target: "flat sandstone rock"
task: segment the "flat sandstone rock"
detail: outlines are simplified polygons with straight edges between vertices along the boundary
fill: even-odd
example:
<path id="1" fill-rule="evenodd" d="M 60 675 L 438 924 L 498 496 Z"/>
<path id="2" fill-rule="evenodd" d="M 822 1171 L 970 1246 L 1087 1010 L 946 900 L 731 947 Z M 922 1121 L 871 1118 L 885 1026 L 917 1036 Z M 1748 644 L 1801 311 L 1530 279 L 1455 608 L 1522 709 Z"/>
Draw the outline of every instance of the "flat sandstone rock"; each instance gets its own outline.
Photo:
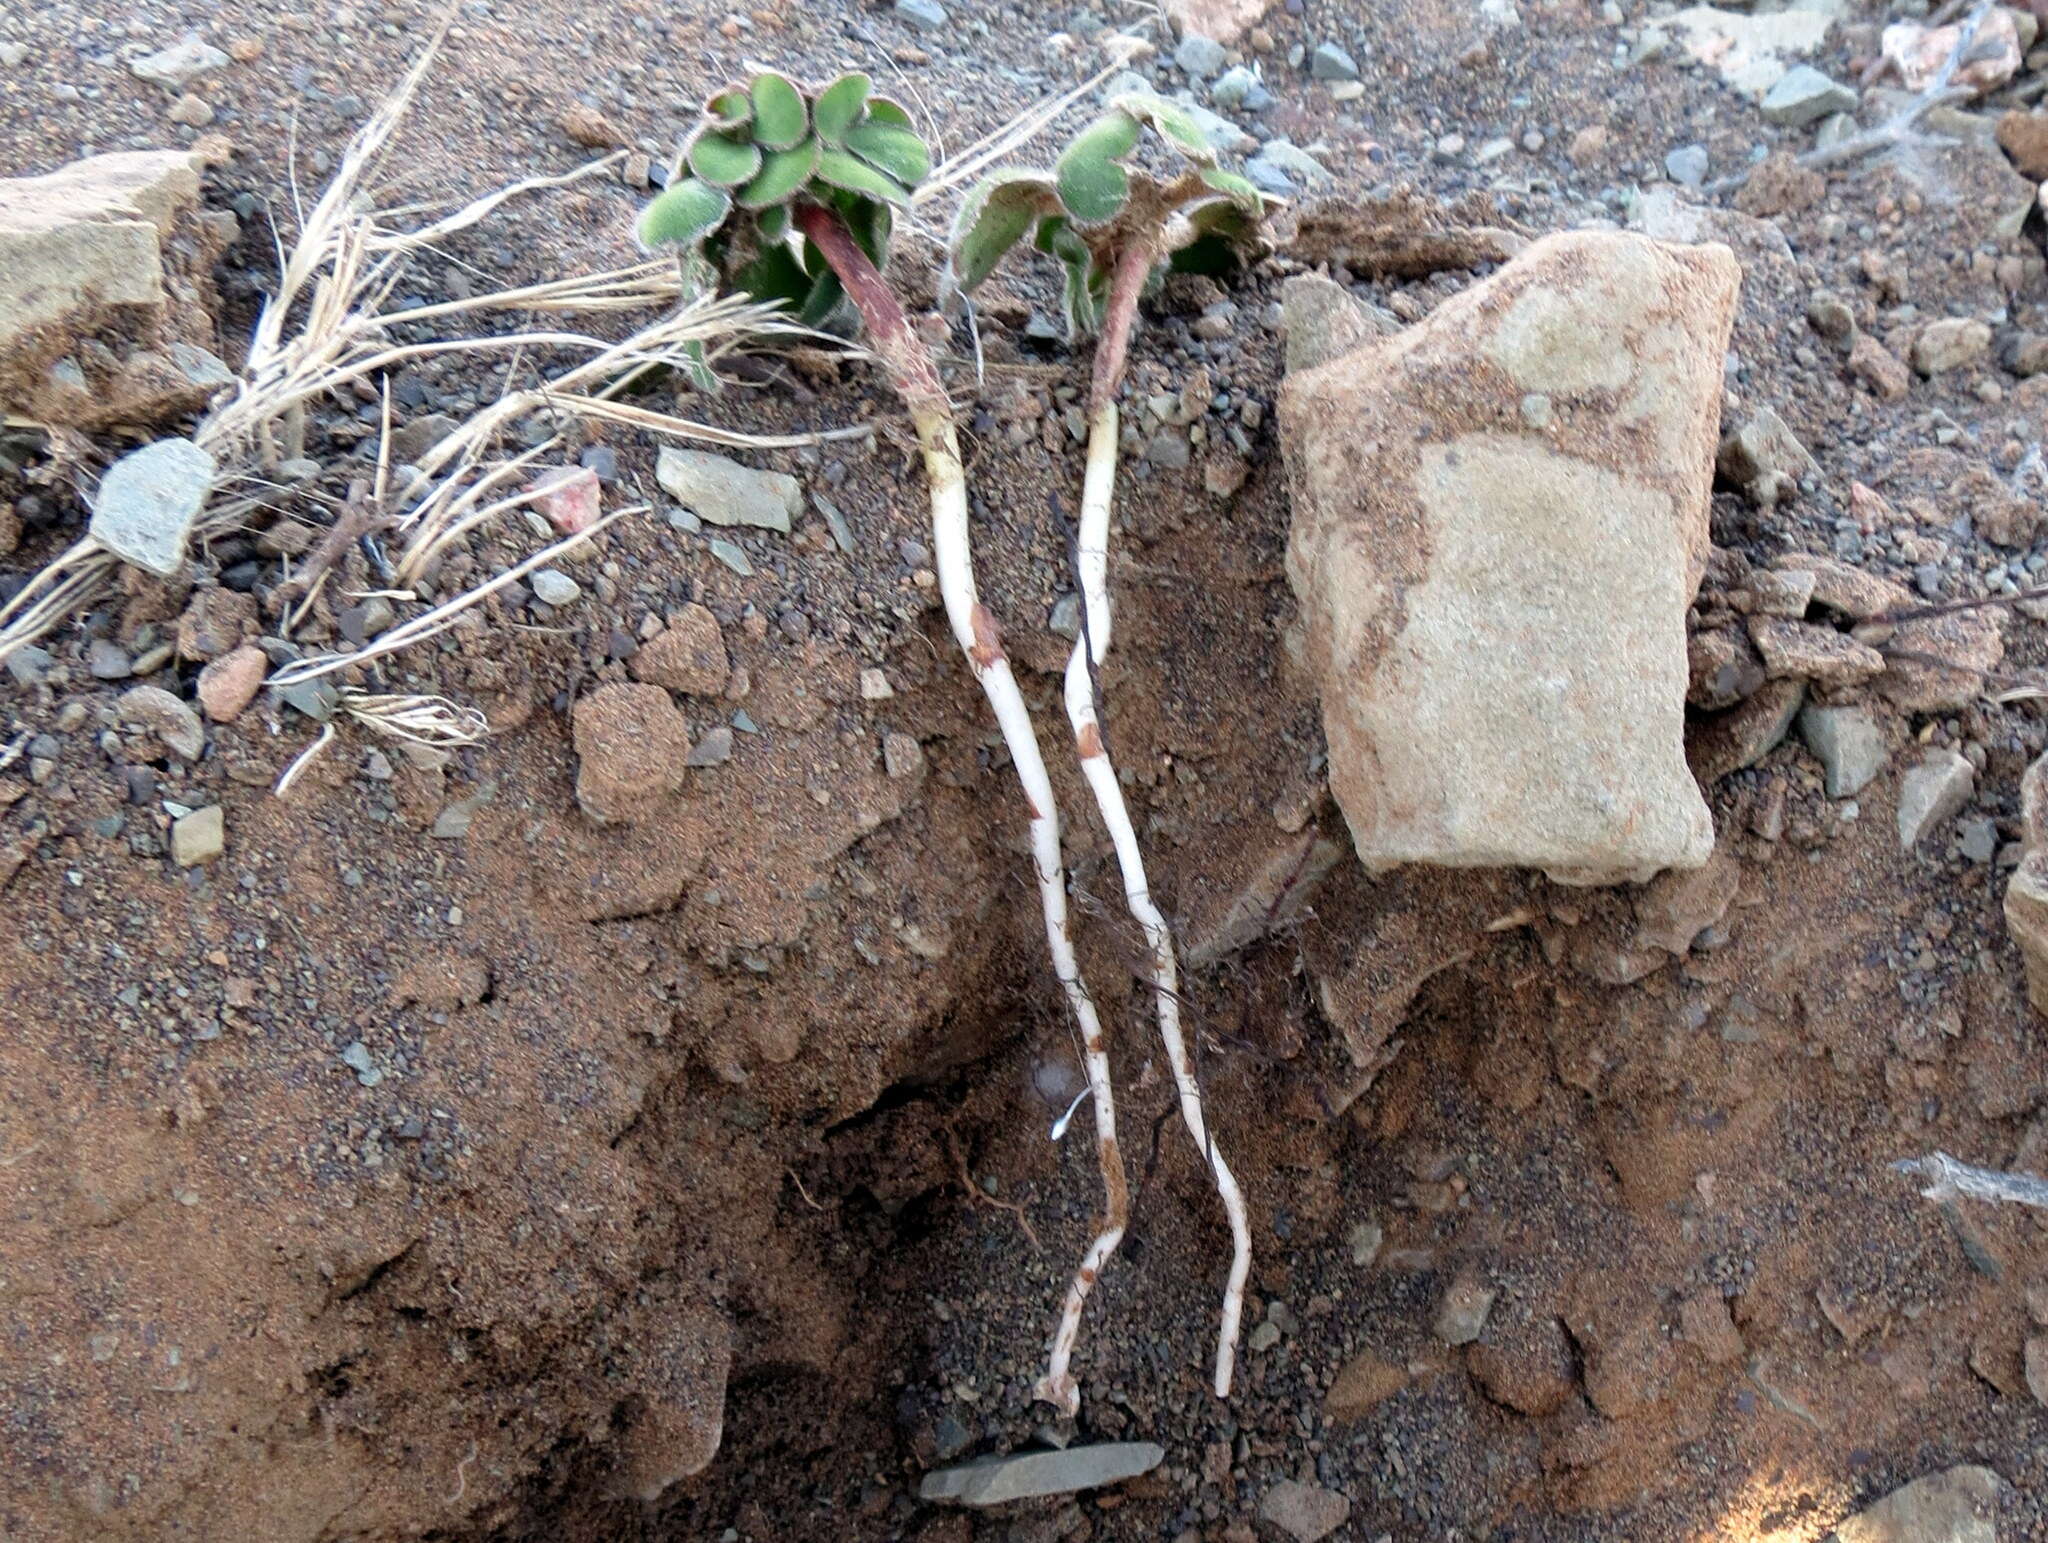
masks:
<path id="1" fill-rule="evenodd" d="M 1724 356 L 1741 274 L 1725 246 L 1678 247 L 1625 232 L 1578 232 L 1549 236 L 1406 331 L 1286 380 L 1278 406 L 1293 505 L 1287 569 L 1302 610 L 1301 645 L 1322 697 L 1333 789 L 1366 864 L 1539 867 L 1563 882 L 1607 883 L 1705 863 L 1713 845 L 1712 821 L 1683 756 L 1687 608 L 1703 568 Z"/>

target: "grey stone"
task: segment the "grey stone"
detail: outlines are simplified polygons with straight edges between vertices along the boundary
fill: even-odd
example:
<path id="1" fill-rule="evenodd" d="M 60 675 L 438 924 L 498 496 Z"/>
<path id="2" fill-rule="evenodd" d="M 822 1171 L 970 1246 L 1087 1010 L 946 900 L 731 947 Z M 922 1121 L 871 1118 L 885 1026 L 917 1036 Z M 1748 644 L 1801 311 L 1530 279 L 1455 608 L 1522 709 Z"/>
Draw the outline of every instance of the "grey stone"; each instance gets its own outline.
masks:
<path id="1" fill-rule="evenodd" d="M 1081 596 L 1076 592 L 1068 592 L 1058 597 L 1049 611 L 1048 629 L 1056 635 L 1072 641 L 1080 637 Z"/>
<path id="2" fill-rule="evenodd" d="M 137 78 L 176 93 L 184 93 L 193 82 L 228 65 L 230 61 L 226 53 L 206 43 L 196 35 L 190 35 L 176 44 L 131 62 L 130 71 Z"/>
<path id="3" fill-rule="evenodd" d="M 378 1086 L 383 1079 L 383 1073 L 376 1065 L 366 1046 L 361 1041 L 353 1041 L 341 1051 L 339 1059 L 356 1074 L 360 1084 L 366 1088 Z"/>
<path id="4" fill-rule="evenodd" d="M 582 589 L 576 580 L 554 568 L 543 568 L 529 575 L 528 582 L 536 599 L 551 607 L 563 607 L 573 604 L 582 597 Z"/>
<path id="5" fill-rule="evenodd" d="M 750 468 L 723 456 L 669 446 L 659 452 L 656 474 L 659 485 L 708 524 L 723 526 L 747 526 L 787 533 L 802 510 L 802 488 L 793 476 Z"/>
<path id="6" fill-rule="evenodd" d="M 1259 1518 L 1299 1543 L 1317 1543 L 1345 1524 L 1350 1514 L 1349 1498 L 1338 1492 L 1288 1479 L 1275 1484 L 1260 1502 Z"/>
<path id="7" fill-rule="evenodd" d="M 1672 180 L 1688 188 L 1697 189 L 1703 185 L 1709 169 L 1709 155 L 1705 145 L 1693 144 L 1672 149 L 1665 157 L 1665 170 Z"/>
<path id="8" fill-rule="evenodd" d="M 55 662 L 53 656 L 46 650 L 34 645 L 22 645 L 8 654 L 5 661 L 10 675 L 18 685 L 31 686 L 41 683 Z"/>
<path id="9" fill-rule="evenodd" d="M 731 758 L 734 744 L 733 730 L 728 725 L 720 725 L 711 729 L 690 750 L 685 760 L 686 767 L 703 769 L 722 765 Z"/>
<path id="10" fill-rule="evenodd" d="M 1802 710 L 1798 721 L 1802 737 L 1824 768 L 1826 796 L 1839 799 L 1856 795 L 1884 768 L 1889 753 L 1884 734 L 1869 709 L 1859 706 L 1831 707 L 1811 703 Z"/>
<path id="11" fill-rule="evenodd" d="M 919 31 L 934 32 L 942 29 L 946 26 L 948 19 L 945 9 L 934 0 L 896 0 L 894 11 L 899 20 Z"/>
<path id="12" fill-rule="evenodd" d="M 1762 112 L 1767 121 L 1789 127 L 1802 127 L 1834 114 L 1854 112 L 1858 104 L 1857 91 L 1836 81 L 1812 66 L 1801 64 L 1788 69 L 1768 90 L 1762 99 Z"/>
<path id="13" fill-rule="evenodd" d="M 1286 278 L 1281 287 L 1282 325 L 1285 336 L 1285 368 L 1289 374 L 1316 368 L 1377 339 L 1392 335 L 1401 325 L 1392 314 L 1358 299 L 1348 289 L 1321 274 L 1302 274 Z"/>
<path id="14" fill-rule="evenodd" d="M 1995 1471 L 1983 1466 L 1962 1465 L 1917 1479 L 1840 1523 L 1832 1535 L 1832 1543 L 1997 1543 L 1996 1511 L 2007 1484 Z"/>
<path id="15" fill-rule="evenodd" d="M 1963 822 L 1960 826 L 1960 849 L 1966 860 L 1979 864 L 1989 864 L 1995 856 L 2000 842 L 1996 821 L 1988 816 L 1980 816 Z"/>
<path id="16" fill-rule="evenodd" d="M 1255 158 L 1246 167 L 1247 175 L 1253 175 L 1252 168 L 1258 165 L 1277 172 L 1295 184 L 1313 187 L 1330 182 L 1333 176 L 1326 167 L 1312 155 L 1282 137 L 1265 142 Z"/>
<path id="17" fill-rule="evenodd" d="M 1298 191 L 1294 183 L 1281 168 L 1272 163 L 1256 159 L 1245 164 L 1244 173 L 1260 191 L 1278 196 L 1290 196 Z"/>
<path id="18" fill-rule="evenodd" d="M 217 805 L 195 810 L 175 820 L 170 830 L 170 854 L 173 862 L 182 869 L 208 864 L 221 856 L 224 850 L 224 811 Z"/>
<path id="19" fill-rule="evenodd" d="M 1310 59 L 1310 74 L 1315 80 L 1327 82 L 1356 81 L 1360 78 L 1358 67 L 1350 54 L 1336 43 L 1324 42 L 1316 48 Z"/>
<path id="20" fill-rule="evenodd" d="M 96 638 L 88 642 L 85 658 L 88 671 L 95 679 L 110 681 L 127 679 L 134 673 L 132 660 L 126 651 L 108 639 Z"/>
<path id="21" fill-rule="evenodd" d="M 1240 126 L 1183 93 L 1175 103 L 1193 119 L 1212 148 L 1223 154 L 1240 154 L 1254 147 L 1258 142 Z"/>
<path id="22" fill-rule="evenodd" d="M 1244 65 L 1236 65 L 1224 72 L 1210 87 L 1210 100 L 1218 107 L 1227 111 L 1243 110 L 1249 106 L 1252 93 L 1260 85 L 1252 69 Z"/>
<path id="23" fill-rule="evenodd" d="M 122 457 L 106 470 L 94 500 L 88 534 L 119 559 L 165 578 L 175 578 L 182 567 L 192 525 L 205 506 L 217 468 L 212 454 L 186 438 L 160 440 Z"/>
<path id="24" fill-rule="evenodd" d="M 918 1492 L 925 1502 L 950 1502 L 977 1508 L 1047 1496 L 1074 1493 L 1128 1480 L 1150 1471 L 1164 1461 L 1164 1448 L 1152 1442 L 1118 1442 L 1071 1447 L 1057 1451 L 1034 1451 L 994 1457 L 926 1474 Z"/>
<path id="25" fill-rule="evenodd" d="M 1186 470 L 1191 463 L 1191 452 L 1187 438 L 1183 432 L 1169 427 L 1160 429 L 1146 446 L 1145 457 L 1152 465 L 1171 470 Z"/>
<path id="26" fill-rule="evenodd" d="M 189 762 L 198 761 L 205 750 L 205 736 L 203 724 L 194 709 L 164 688 L 142 684 L 131 688 L 117 699 L 116 710 L 123 723 L 154 735 L 172 753 Z"/>
<path id="27" fill-rule="evenodd" d="M 1626 233 L 1585 231 L 1547 237 L 1396 335 L 1283 382 L 1279 411 L 1292 511 L 1286 570 L 1301 607 L 1301 654 L 1320 691 L 1332 789 L 1365 865 L 1536 866 L 1568 882 L 1607 882 L 1705 863 L 1712 847 L 1712 822 L 1683 755 L 1688 675 L 1685 615 L 1706 560 L 1708 487 L 1739 268 L 1725 247 L 1675 247 Z M 1518 427 L 1519 400 L 1534 390 L 1552 398 L 1558 420 L 1541 435 Z"/>
<path id="28" fill-rule="evenodd" d="M 1934 749 L 1904 774 L 1900 785 L 1897 826 L 1902 850 L 1910 851 L 1963 808 L 1974 792 L 1974 768 L 1966 757 L 1952 749 Z"/>
<path id="29" fill-rule="evenodd" d="M 1478 1339 L 1484 1329 L 1497 1293 L 1469 1278 L 1459 1278 L 1446 1291 L 1433 1324 L 1433 1330 L 1440 1339 L 1453 1346 L 1469 1344 Z"/>
<path id="30" fill-rule="evenodd" d="M 1175 63 L 1192 79 L 1207 79 L 1223 69 L 1227 52 L 1219 42 L 1198 33 L 1190 33 L 1181 40 L 1174 53 Z"/>

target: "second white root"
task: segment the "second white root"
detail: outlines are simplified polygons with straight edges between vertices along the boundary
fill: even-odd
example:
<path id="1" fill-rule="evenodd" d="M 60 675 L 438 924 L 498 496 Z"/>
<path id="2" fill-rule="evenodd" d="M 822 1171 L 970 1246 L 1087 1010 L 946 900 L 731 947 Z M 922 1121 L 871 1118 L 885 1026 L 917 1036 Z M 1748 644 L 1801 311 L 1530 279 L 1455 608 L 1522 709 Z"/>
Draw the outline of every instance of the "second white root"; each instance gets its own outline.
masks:
<path id="1" fill-rule="evenodd" d="M 1048 947 L 1056 975 L 1080 1026 L 1105 1192 L 1104 1218 L 1087 1248 L 1065 1296 L 1046 1371 L 1034 1393 L 1070 1415 L 1078 1410 L 1079 1390 L 1069 1368 L 1086 1299 L 1124 1234 L 1128 1215 L 1128 1189 L 1117 1139 L 1115 1108 L 1105 1037 L 1094 1002 L 1082 977 L 1071 934 L 1058 814 L 1053 791 L 1027 707 L 1003 648 L 993 616 L 979 601 L 972 570 L 965 480 L 952 425 L 935 418 L 918 424 L 931 489 L 935 564 L 949 621 L 995 714 L 1027 802 L 1035 869 Z"/>
<path id="2" fill-rule="evenodd" d="M 1210 1166 L 1232 1233 L 1233 1255 L 1223 1302 L 1214 1377 L 1216 1396 L 1229 1396 L 1251 1257 L 1250 1227 L 1243 1193 L 1207 1128 L 1202 1097 L 1181 1027 L 1177 967 L 1171 932 L 1150 891 L 1142 853 L 1098 720 L 1094 679 L 1111 641 L 1112 619 L 1107 580 L 1107 552 L 1119 433 L 1118 410 L 1113 399 L 1098 406 L 1091 424 L 1076 556 L 1082 593 L 1083 627 L 1065 672 L 1064 697 L 1082 768 L 1116 852 L 1128 907 L 1150 947 L 1160 1033 L 1170 1060 L 1184 1123 Z"/>

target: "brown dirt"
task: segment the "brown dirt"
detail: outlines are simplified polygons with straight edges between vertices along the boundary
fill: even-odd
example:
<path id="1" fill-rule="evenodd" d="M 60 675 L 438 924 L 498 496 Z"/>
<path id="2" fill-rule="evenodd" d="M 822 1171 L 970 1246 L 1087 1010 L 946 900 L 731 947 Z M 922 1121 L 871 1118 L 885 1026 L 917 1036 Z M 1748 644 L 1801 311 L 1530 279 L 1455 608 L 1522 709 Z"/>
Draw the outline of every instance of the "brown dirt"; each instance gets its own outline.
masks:
<path id="1" fill-rule="evenodd" d="M 1270 421 L 1280 344 L 1263 322 L 1285 259 L 1238 291 L 1237 335 L 1204 342 L 1174 294 L 1138 339 L 1130 397 L 1189 395 L 1209 438 L 1186 471 L 1134 467 L 1122 518 L 1108 724 L 1168 908 L 1198 945 L 1255 875 L 1291 875 L 1316 832 L 1344 848 L 1299 915 L 1190 979 L 1214 1127 L 1250 1193 L 1258 1258 L 1250 1323 L 1276 1326 L 1225 1405 L 1204 1388 L 1228 1239 L 1152 1044 L 1107 842 L 1057 754 L 1089 972 L 1112 1015 L 1135 1194 L 1133 1231 L 1088 1308 L 1080 1436 L 1161 1440 L 1166 1465 L 1118 1491 L 977 1519 L 918 1506 L 916 1477 L 943 1457 L 1025 1443 L 1045 1416 L 1028 1394 L 1096 1193 L 1088 1143 L 1044 1138 L 1079 1076 L 1070 1030 L 1045 969 L 1010 770 L 934 608 L 911 443 L 862 369 L 778 370 L 697 410 L 774 431 L 875 421 L 875 441 L 759 458 L 840 507 L 857 540 L 842 554 L 814 512 L 787 538 L 747 533 L 748 579 L 657 518 L 622 523 L 571 570 L 590 597 L 565 614 L 504 602 L 384 678 L 483 705 L 497 732 L 434 772 L 344 739 L 281 801 L 267 790 L 313 731 L 265 700 L 187 765 L 120 727 L 82 660 L 86 638 L 170 639 L 187 597 L 142 585 L 56 635 L 44 684 L 1 687 L 0 868 L 1 1535 L 42 1539 L 1244 1539 L 1271 1484 L 1294 1476 L 1350 1495 L 1344 1539 L 1817 1539 L 1856 1504 L 1935 1467 L 1984 1461 L 2013 1483 L 2012 1537 L 2048 1533 L 2048 1422 L 2019 1369 L 2048 1268 L 2042 1219 L 2010 1209 L 1937 1210 L 1886 1165 L 1936 1147 L 1994 1166 L 2048 1162 L 2048 1060 L 1998 908 L 2006 864 L 1968 861 L 1950 830 L 1905 856 L 1892 829 L 1902 751 L 1846 818 L 1796 741 L 1709 790 L 1737 898 L 1705 947 L 1624 987 L 1597 978 L 1634 940 L 1633 897 L 1507 875 L 1366 877 L 1324 792 L 1315 703 L 1288 664 L 1283 481 Z M 2048 435 L 2048 399 L 1989 360 L 1881 399 L 1803 319 L 1811 290 L 1833 289 L 1899 360 L 1926 317 L 2005 308 L 2011 327 L 2044 330 L 2040 248 L 1991 228 L 2012 180 L 1991 149 L 1850 168 L 1770 220 L 1712 215 L 1746 267 L 1726 410 L 1774 405 L 1823 465 L 1818 483 L 1772 511 L 1717 493 L 1715 540 L 1755 557 L 1830 550 L 1892 579 L 1952 557 L 1945 593 L 1971 593 L 2014 554 L 1954 525 L 1973 477 Z M 1463 5 L 1274 8 L 1270 123 L 1322 152 L 1349 194 L 1405 182 L 1485 225 L 1534 232 L 1621 213 L 1618 192 L 1694 138 L 1727 167 L 1786 136 L 1696 71 L 1609 65 L 1618 30 L 1579 4 L 1524 5 L 1521 29 L 1489 34 Z M 873 67 L 939 116 L 952 146 L 1093 63 L 1044 49 L 1066 10 L 960 3 L 940 35 L 843 4 L 726 17 L 702 6 L 470 5 L 406 141 L 405 196 L 439 196 L 583 159 L 560 125 L 577 100 L 660 147 L 683 99 L 752 58 Z M 233 0 L 210 9 L 41 7 L 1 19 L 0 168 L 42 171 L 85 149 L 190 141 L 120 60 L 193 27 L 262 50 L 201 86 L 238 151 L 208 195 L 289 208 L 288 135 L 313 182 L 431 24 L 411 2 L 285 12 Z M 982 305 L 986 383 L 960 372 L 985 583 L 1042 724 L 1058 723 L 1052 605 L 1069 581 L 1049 498 L 1073 506 L 1080 453 L 1057 417 L 1086 385 L 1086 360 L 1023 334 L 1038 289 L 1021 277 Z M 577 808 L 572 713 L 600 687 L 627 684 L 645 618 L 711 611 L 734 667 L 724 693 L 675 699 L 692 738 L 744 711 L 733 755 L 630 824 L 595 826 Z M 536 277 L 622 259 L 636 191 L 594 182 L 462 243 L 420 283 Z M 2048 737 L 2031 703 L 1908 715 L 1875 698 L 1894 740 L 1970 747 L 2002 843 L 2018 836 L 2018 775 Z M 1430 240 L 1357 292 L 1411 319 L 1467 283 Z M 71 538 L 77 502 L 0 472 L 25 527 L 16 576 Z M 1336 36 L 1360 58 L 1370 93 L 1346 108 L 1281 62 L 1291 44 Z M 226 856 L 192 871 L 166 861 L 164 804 L 226 807 Z M 230 340 L 266 279 L 269 231 L 252 216 L 220 275 Z M 1498 1292 L 1479 1344 L 1456 1350 L 1432 1332 L 1446 1290 L 1475 1281 Z M 374 407 L 342 403 L 318 429 L 338 489 L 374 431 Z M 420 374 L 414 412 L 494 394 L 505 378 L 458 365 Z M 1431 145 L 1535 130 L 1544 147 L 1484 166 Z M 1818 63 L 1850 79 L 1882 18 L 1857 13 Z M 619 437 L 620 501 L 654 494 L 651 445 Z M 722 1449 L 706 1472 L 642 1499 L 708 1445 L 727 1359 Z M 2004 671 L 2041 667 L 2039 624 L 2012 617 Z M 923 773 L 887 774 L 885 735 L 916 737 Z M 256 557 L 245 542 L 208 555 L 208 577 Z M 961 1166 L 1033 1226 L 964 1192 Z"/>

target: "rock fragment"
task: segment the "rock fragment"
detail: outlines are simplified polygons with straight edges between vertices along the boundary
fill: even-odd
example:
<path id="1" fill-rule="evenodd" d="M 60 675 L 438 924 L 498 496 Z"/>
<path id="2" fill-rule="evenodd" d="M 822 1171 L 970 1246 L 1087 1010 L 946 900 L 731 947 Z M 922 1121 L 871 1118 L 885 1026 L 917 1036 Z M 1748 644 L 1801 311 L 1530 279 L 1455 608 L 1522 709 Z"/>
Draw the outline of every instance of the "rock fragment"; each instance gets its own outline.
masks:
<path id="1" fill-rule="evenodd" d="M 179 575 L 192 527 L 205 506 L 217 468 L 212 454 L 186 438 L 160 440 L 126 455 L 109 467 L 94 498 L 89 535 L 122 561 L 169 579 Z"/>
<path id="2" fill-rule="evenodd" d="M 1603 881 L 1706 860 L 1712 825 L 1681 755 L 1687 672 L 1684 614 L 1708 549 L 1704 515 L 1737 267 L 1724 248 L 1676 248 L 1635 235 L 1583 231 L 1547 238 L 1408 329 L 1285 382 L 1279 411 L 1293 497 L 1287 572 L 1302 605 L 1304 654 L 1320 685 L 1333 788 L 1363 862 L 1536 867 L 1576 881 Z M 1547 430 L 1503 430 L 1532 391 L 1558 404 L 1558 421 Z"/>
<path id="3" fill-rule="evenodd" d="M 1059 1450 L 1018 1452 L 928 1473 L 920 1484 L 919 1497 L 928 1502 L 948 1502 L 979 1508 L 1053 1495 L 1074 1493 L 1122 1482 L 1153 1470 L 1165 1457 L 1164 1449 L 1153 1442 L 1118 1442 L 1074 1446 Z"/>
<path id="4" fill-rule="evenodd" d="M 706 523 L 723 526 L 747 526 L 787 533 L 802 509 L 802 488 L 793 476 L 750 468 L 723 456 L 669 446 L 662 449 L 657 460 L 657 480 L 663 488 Z"/>
<path id="5" fill-rule="evenodd" d="M 681 785 L 689 752 L 689 727 L 663 688 L 642 684 L 609 684 L 592 692 L 577 703 L 572 715 L 574 747 L 580 759 L 576 783 L 576 798 L 586 814 L 600 823 L 629 823 L 647 814 Z"/>
<path id="6" fill-rule="evenodd" d="M 1965 1464 L 1912 1481 L 1839 1523 L 1832 1536 L 1832 1543 L 1998 1543 L 1997 1508 L 2006 1485 L 1997 1473 L 1986 1467 Z"/>
<path id="7" fill-rule="evenodd" d="M 1967 758 L 1951 749 L 1933 749 L 1901 778 L 1897 819 L 1897 829 L 1902 850 L 1911 852 L 1938 828 L 1952 819 L 1968 802 L 1974 791 L 1975 769 Z"/>

